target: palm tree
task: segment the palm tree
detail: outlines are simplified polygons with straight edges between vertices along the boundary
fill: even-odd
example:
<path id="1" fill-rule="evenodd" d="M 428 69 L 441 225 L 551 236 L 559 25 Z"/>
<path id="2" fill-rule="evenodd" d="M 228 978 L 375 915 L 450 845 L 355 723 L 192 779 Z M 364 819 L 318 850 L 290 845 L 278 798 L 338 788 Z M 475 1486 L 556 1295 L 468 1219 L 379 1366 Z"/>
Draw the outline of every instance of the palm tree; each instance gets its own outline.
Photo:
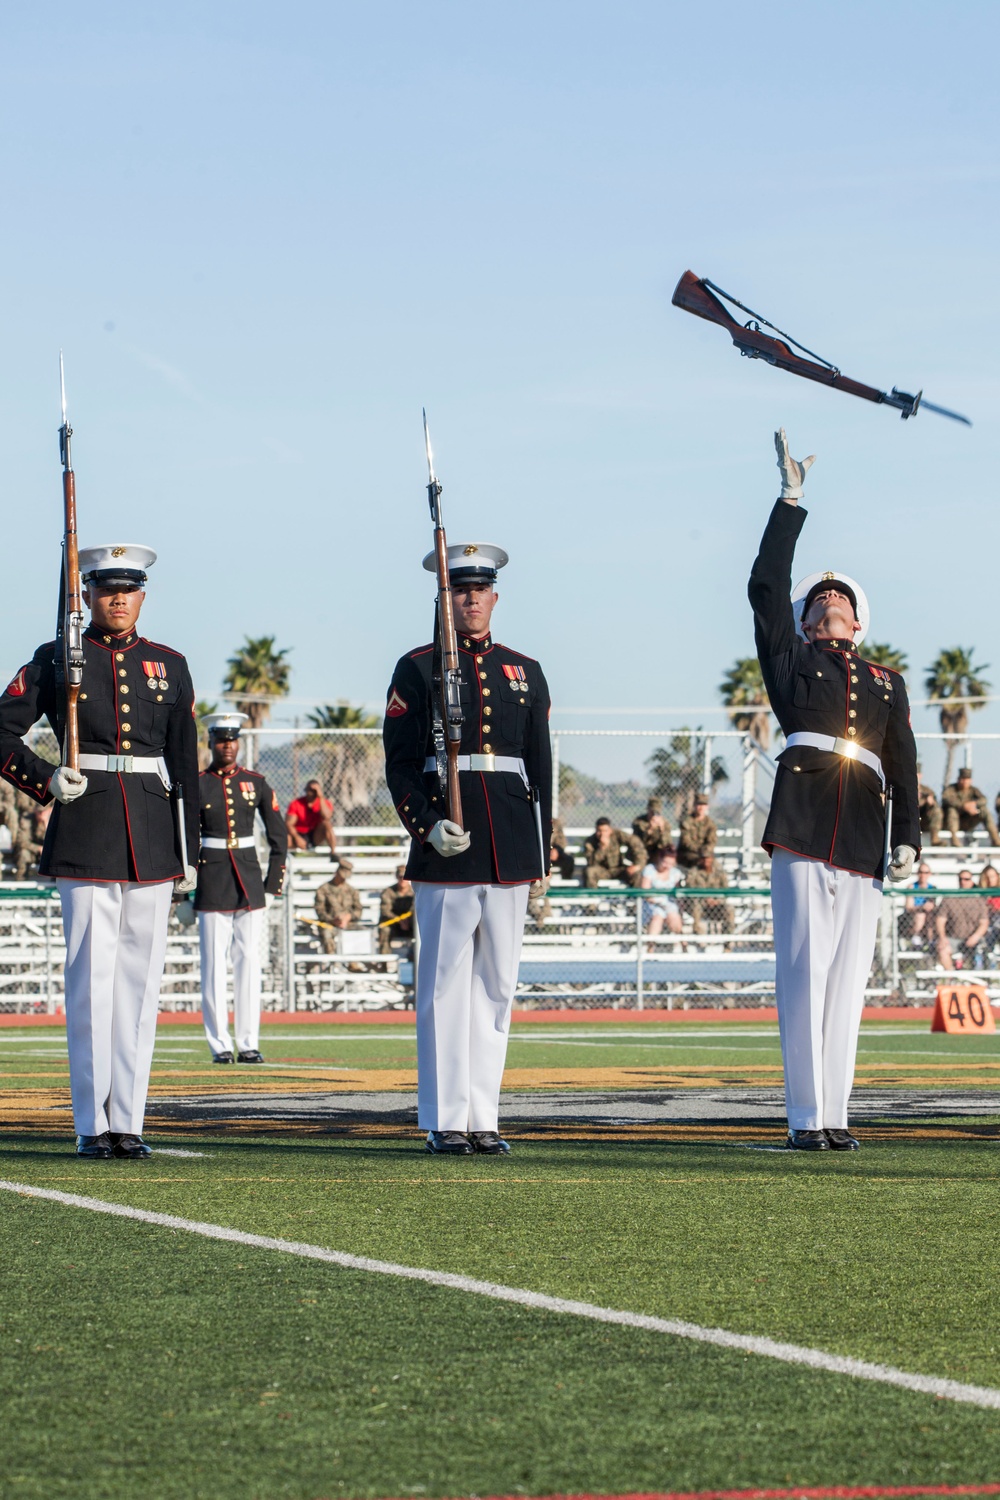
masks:
<path id="1" fill-rule="evenodd" d="M 645 763 L 650 775 L 653 791 L 673 805 L 675 821 L 679 821 L 692 804 L 694 796 L 701 788 L 706 745 L 704 731 L 700 727 L 692 732 L 686 726 L 671 736 L 667 745 L 656 747 Z M 708 779 L 712 788 L 729 778 L 723 757 L 714 756 L 710 762 Z"/>
<path id="2" fill-rule="evenodd" d="M 275 636 L 255 638 L 247 636 L 243 644 L 228 661 L 223 684 L 227 693 L 252 695 L 244 699 L 237 697 L 236 708 L 248 715 L 250 729 L 260 728 L 270 715 L 270 704 L 258 700 L 262 697 L 275 697 L 287 695 L 289 688 L 290 664 L 285 661 L 288 649 L 275 650 Z"/>
<path id="3" fill-rule="evenodd" d="M 983 699 L 991 683 L 979 675 L 988 668 L 988 664 L 977 665 L 973 663 L 973 648 L 952 647 L 942 650 L 927 670 L 924 684 L 932 702 L 938 703 L 941 730 L 945 735 L 962 736 L 967 730 L 969 709 L 978 710 L 984 706 L 982 702 L 970 702 L 969 699 Z M 946 743 L 944 785 L 950 784 L 956 740 L 950 738 Z"/>
<path id="4" fill-rule="evenodd" d="M 867 642 L 864 646 L 862 653 L 864 659 L 876 665 L 890 669 L 904 675 L 908 669 L 908 659 L 905 653 L 897 650 L 887 643 Z"/>
<path id="5" fill-rule="evenodd" d="M 334 803 L 338 821 L 356 824 L 378 821 L 374 807 L 376 794 L 384 782 L 384 761 L 381 741 L 376 735 L 314 733 L 305 736 L 301 745 L 313 767 L 312 775 L 317 777 Z M 378 729 L 382 723 L 379 716 L 366 713 L 363 708 L 340 699 L 336 704 L 323 704 L 307 716 L 308 722 L 318 731 L 370 729 Z"/>
<path id="6" fill-rule="evenodd" d="M 731 713 L 732 727 L 743 733 L 749 733 L 765 751 L 769 747 L 771 734 L 770 709 L 758 658 L 738 658 L 726 673 L 718 689 L 727 708 L 751 710 L 747 712 Z"/>

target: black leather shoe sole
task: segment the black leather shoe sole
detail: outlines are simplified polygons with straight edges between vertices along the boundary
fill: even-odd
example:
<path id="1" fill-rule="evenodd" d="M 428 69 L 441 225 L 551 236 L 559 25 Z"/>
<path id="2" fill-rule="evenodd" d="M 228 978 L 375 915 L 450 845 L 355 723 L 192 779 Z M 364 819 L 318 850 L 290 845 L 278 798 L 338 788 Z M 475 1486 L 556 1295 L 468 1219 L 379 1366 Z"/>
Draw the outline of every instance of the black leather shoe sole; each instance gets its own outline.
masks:
<path id="1" fill-rule="evenodd" d="M 829 1129 L 824 1132 L 829 1143 L 830 1149 L 837 1151 L 856 1151 L 860 1149 L 860 1142 L 845 1129 Z"/>
<path id="2" fill-rule="evenodd" d="M 123 1135 L 116 1138 L 112 1133 L 111 1139 L 113 1156 L 118 1159 L 146 1161 L 152 1154 L 152 1150 L 140 1137 Z"/>
<path id="3" fill-rule="evenodd" d="M 789 1130 L 786 1143 L 789 1149 L 804 1151 L 827 1151 L 831 1149 L 830 1144 L 823 1130 Z"/>
<path id="4" fill-rule="evenodd" d="M 238 1064 L 264 1064 L 264 1059 L 262 1055 L 259 1051 L 253 1051 L 251 1052 L 239 1053 L 236 1060 Z"/>
<path id="5" fill-rule="evenodd" d="M 219 1054 L 212 1054 L 212 1063 L 224 1065 L 234 1063 L 234 1057 L 231 1051 Z"/>
<path id="6" fill-rule="evenodd" d="M 78 1136 L 76 1142 L 76 1156 L 82 1159 L 97 1160 L 110 1160 L 113 1154 L 112 1144 L 107 1133 L 99 1136 Z"/>
<path id="7" fill-rule="evenodd" d="M 425 1150 L 432 1154 L 461 1156 L 475 1154 L 475 1149 L 471 1142 L 463 1136 L 457 1134 L 453 1140 L 442 1140 L 439 1134 L 432 1132 L 426 1141 Z"/>
<path id="8" fill-rule="evenodd" d="M 511 1153 L 511 1147 L 508 1142 L 495 1133 L 471 1133 L 470 1138 L 476 1154 L 507 1155 Z"/>

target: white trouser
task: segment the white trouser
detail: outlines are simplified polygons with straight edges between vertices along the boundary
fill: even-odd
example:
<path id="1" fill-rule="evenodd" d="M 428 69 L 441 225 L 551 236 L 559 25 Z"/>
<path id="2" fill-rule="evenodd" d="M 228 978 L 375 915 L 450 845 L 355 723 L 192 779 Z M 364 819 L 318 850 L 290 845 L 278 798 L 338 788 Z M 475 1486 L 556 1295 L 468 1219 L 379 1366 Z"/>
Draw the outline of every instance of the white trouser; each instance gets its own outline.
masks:
<path id="1" fill-rule="evenodd" d="M 228 964 L 231 958 L 233 969 L 234 1023 L 237 1051 L 242 1052 L 258 1050 L 261 1003 L 261 944 L 265 913 L 263 909 L 228 912 L 199 912 L 202 1010 L 207 1039 L 213 1054 L 233 1051 L 233 1045 L 228 1026 Z"/>
<path id="2" fill-rule="evenodd" d="M 529 886 L 414 884 L 414 904 L 419 940 L 416 997 L 419 1129 L 439 1131 L 497 1131 L 499 1098 L 528 899 Z"/>
<path id="3" fill-rule="evenodd" d="M 71 1090 L 75 1129 L 80 1135 L 98 1135 L 108 1130 L 123 1134 L 141 1134 L 154 1044 L 160 985 L 165 958 L 172 880 L 150 884 L 108 883 L 62 878 L 56 880 L 61 903 L 67 950 L 65 970 L 65 1002 Z"/>
<path id="4" fill-rule="evenodd" d="M 846 1128 L 865 989 L 871 967 L 883 888 L 876 879 L 777 849 L 772 857 L 771 884 L 776 967 L 776 991 L 784 1071 L 787 1119 L 791 1129 Z"/>

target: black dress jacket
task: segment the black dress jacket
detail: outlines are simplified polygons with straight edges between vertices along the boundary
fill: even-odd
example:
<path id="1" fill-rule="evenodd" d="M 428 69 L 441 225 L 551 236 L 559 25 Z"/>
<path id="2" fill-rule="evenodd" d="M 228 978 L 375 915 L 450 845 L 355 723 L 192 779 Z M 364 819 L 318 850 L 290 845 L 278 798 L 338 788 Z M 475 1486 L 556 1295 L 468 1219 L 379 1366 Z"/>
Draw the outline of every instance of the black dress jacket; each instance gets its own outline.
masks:
<path id="1" fill-rule="evenodd" d="M 197 736 L 193 715 L 194 693 L 186 659 L 172 649 L 132 633 L 107 635 L 91 626 L 84 633 L 84 668 L 78 707 L 81 754 L 163 757 L 171 783 L 181 782 L 185 790 L 186 835 L 191 863 L 198 849 Z M 71 803 L 54 805 L 38 867 L 41 875 L 103 881 L 161 882 L 181 876 L 182 868 L 173 802 L 158 774 L 84 770 L 89 785 L 83 796 Z M 65 727 L 65 698 L 54 677 L 55 642 L 42 644 L 0 697 L 0 775 L 43 805 L 52 800 L 48 785 L 55 767 L 29 750 L 21 736 L 46 717 L 61 746 Z"/>
<path id="2" fill-rule="evenodd" d="M 422 646 L 398 660 L 388 692 L 383 732 L 387 782 L 398 813 L 412 840 L 406 874 L 411 881 L 457 884 L 521 884 L 548 873 L 552 800 L 552 765 L 548 723 L 550 707 L 549 690 L 538 662 L 492 640 L 459 636 L 464 718 L 460 754 L 491 754 L 523 760 L 529 785 L 538 792 L 542 829 L 542 848 L 529 789 L 516 771 L 460 771 L 463 824 L 472 836 L 467 852 L 444 859 L 426 841 L 433 824 L 446 815 L 445 801 L 436 771 L 425 772 L 426 761 L 434 752 L 432 736 L 432 646 Z"/>
<path id="3" fill-rule="evenodd" d="M 199 778 L 201 838 L 226 839 L 227 848 L 201 848 L 198 860 L 198 881 L 194 902 L 196 911 L 229 912 L 264 908 L 266 894 L 281 895 L 287 852 L 287 831 L 276 796 L 262 775 L 236 765 L 218 770 L 208 769 Z M 264 879 L 255 847 L 236 848 L 237 839 L 253 836 L 256 813 L 262 818 L 270 850 L 267 874 Z"/>
<path id="4" fill-rule="evenodd" d="M 827 640 L 811 644 L 797 636 L 790 597 L 793 551 L 807 513 L 801 508 L 778 500 L 770 516 L 750 578 L 748 592 L 754 612 L 757 649 L 769 702 L 785 736 L 801 730 L 836 737 L 865 748 L 879 758 L 893 795 L 891 848 L 902 843 L 920 849 L 915 745 L 904 681 L 899 673 L 865 661 L 851 640 Z M 780 752 L 771 806 L 762 841 L 769 854 L 779 847 L 855 872 L 883 879 L 885 818 L 882 787 L 875 769 L 831 751 L 795 746 Z"/>

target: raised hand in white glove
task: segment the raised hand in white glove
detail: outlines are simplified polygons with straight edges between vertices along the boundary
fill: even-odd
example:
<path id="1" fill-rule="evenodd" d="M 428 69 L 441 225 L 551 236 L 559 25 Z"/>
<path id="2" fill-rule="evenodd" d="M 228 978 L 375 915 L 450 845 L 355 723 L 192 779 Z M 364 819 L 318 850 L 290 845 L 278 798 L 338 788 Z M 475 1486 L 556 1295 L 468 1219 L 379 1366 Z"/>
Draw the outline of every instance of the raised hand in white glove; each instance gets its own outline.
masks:
<path id="1" fill-rule="evenodd" d="M 88 785 L 88 778 L 78 771 L 61 764 L 53 774 L 49 783 L 49 789 L 54 798 L 62 804 L 67 804 L 84 795 Z"/>
<path id="2" fill-rule="evenodd" d="M 427 836 L 427 842 L 443 857 L 450 857 L 465 852 L 470 847 L 471 836 L 467 831 L 463 831 L 457 824 L 447 819 L 442 819 L 434 824 Z"/>
<path id="3" fill-rule="evenodd" d="M 911 874 L 916 857 L 916 851 L 913 847 L 906 845 L 898 845 L 892 851 L 891 858 L 888 868 L 888 874 L 891 881 L 900 882 L 908 878 Z"/>
<path id="4" fill-rule="evenodd" d="M 197 868 L 187 863 L 184 876 L 174 881 L 174 889 L 175 893 L 183 895 L 191 894 L 196 888 L 198 875 Z"/>
<path id="5" fill-rule="evenodd" d="M 815 461 L 815 455 L 811 455 L 801 461 L 797 461 L 790 457 L 785 429 L 781 428 L 774 436 L 776 450 L 778 457 L 777 463 L 782 479 L 781 499 L 795 503 L 802 497 L 804 480 L 807 472 Z"/>

